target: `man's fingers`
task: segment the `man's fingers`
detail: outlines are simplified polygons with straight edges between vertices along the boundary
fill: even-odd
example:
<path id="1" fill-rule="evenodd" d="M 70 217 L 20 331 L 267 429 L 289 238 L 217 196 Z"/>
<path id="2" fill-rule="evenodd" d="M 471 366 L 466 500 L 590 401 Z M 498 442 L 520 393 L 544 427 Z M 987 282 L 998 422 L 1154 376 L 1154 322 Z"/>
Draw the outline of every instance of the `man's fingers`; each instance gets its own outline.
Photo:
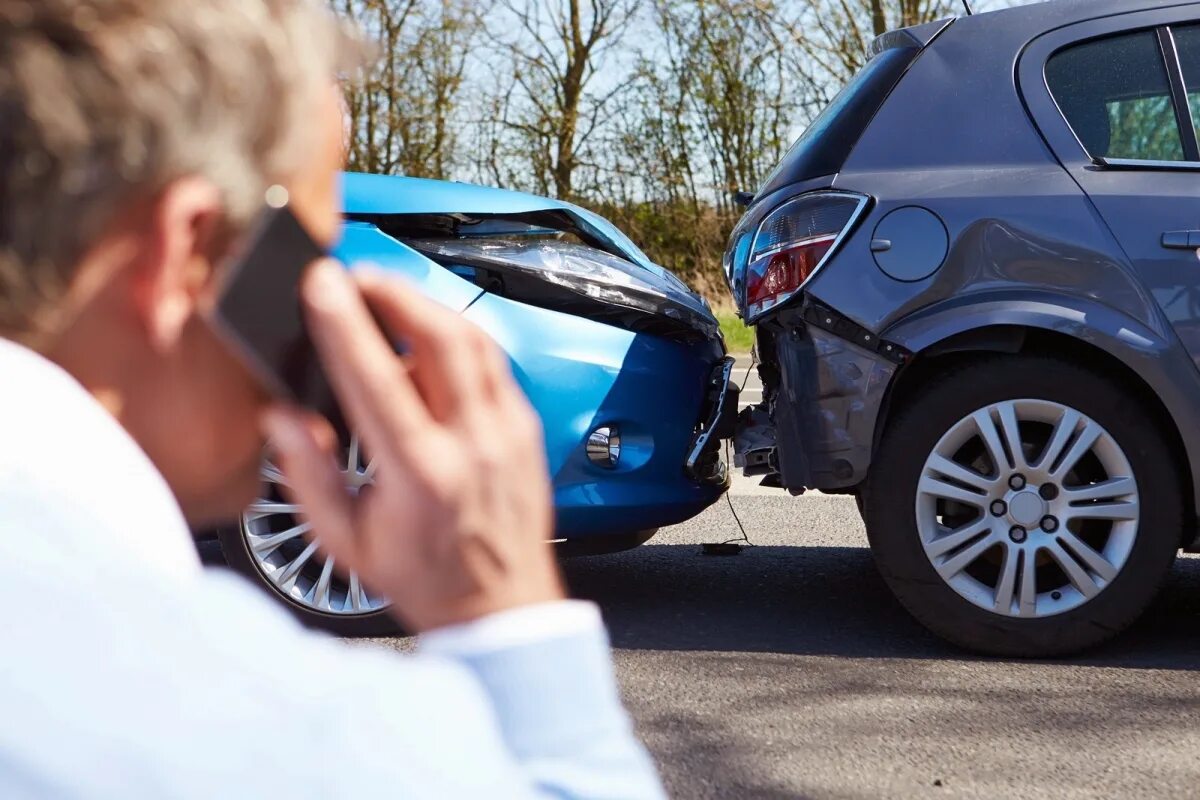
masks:
<path id="1" fill-rule="evenodd" d="M 389 334 L 403 340 L 410 350 L 412 377 L 426 399 L 431 413 L 443 420 L 455 419 L 477 408 L 486 389 L 486 375 L 482 362 L 486 355 L 480 348 L 481 335 L 476 327 L 448 309 L 422 295 L 403 281 L 369 268 L 355 270 L 355 277 L 362 294 Z"/>
<path id="2" fill-rule="evenodd" d="M 274 451 L 274 459 L 288 481 L 283 489 L 292 501 L 303 506 L 304 512 L 323 548 L 337 559 L 351 564 L 356 562 L 357 542 L 354 529 L 355 518 L 352 500 L 347 493 L 328 440 L 332 431 L 325 422 L 325 433 L 314 431 L 311 421 L 298 411 L 276 406 L 263 413 L 262 425 Z"/>
<path id="3" fill-rule="evenodd" d="M 512 369 L 512 363 L 507 353 L 492 339 L 484 332 L 480 331 L 483 340 L 481 344 L 482 356 L 482 372 L 487 391 L 498 404 L 505 404 L 512 398 L 528 403 L 527 396 L 518 383 Z"/>
<path id="4" fill-rule="evenodd" d="M 390 450 L 424 428 L 429 414 L 392 347 L 383 336 L 353 282 L 341 267 L 329 260 L 310 267 L 302 286 L 310 330 L 339 401 L 351 424 L 377 451 Z"/>

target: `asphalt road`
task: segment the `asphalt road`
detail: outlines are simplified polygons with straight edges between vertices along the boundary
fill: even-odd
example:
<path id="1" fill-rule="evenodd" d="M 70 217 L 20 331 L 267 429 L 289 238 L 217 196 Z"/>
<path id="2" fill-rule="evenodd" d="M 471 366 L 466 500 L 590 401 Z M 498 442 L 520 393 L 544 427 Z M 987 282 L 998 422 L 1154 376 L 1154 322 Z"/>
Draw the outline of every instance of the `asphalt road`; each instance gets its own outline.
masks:
<path id="1" fill-rule="evenodd" d="M 573 593 L 599 602 L 610 628 L 622 690 L 642 737 L 656 758 L 671 796 L 679 798 L 1087 798 L 1200 797 L 1200 558 L 1181 558 L 1163 595 L 1136 629 L 1099 650 L 1066 662 L 1025 662 L 974 658 L 938 641 L 913 622 L 889 595 L 874 568 L 852 500 L 815 494 L 796 499 L 738 477 L 731 498 L 753 544 L 735 556 L 704 556 L 699 545 L 741 535 L 725 502 L 630 553 L 569 560 L 564 567 Z M 760 400 L 761 388 L 751 374 L 742 405 Z M 378 643 L 406 650 L 410 643 L 383 639 Z M 740 382 L 748 365 L 743 359 L 736 374 Z"/>
<path id="2" fill-rule="evenodd" d="M 573 592 L 599 602 L 612 632 L 620 683 L 641 735 L 657 760 L 673 798 L 1079 797 L 1200 797 L 1200 559 L 1181 559 L 1161 600 L 1136 630 L 1088 656 L 1058 664 L 975 659 L 939 642 L 910 620 L 891 598 L 873 566 L 853 503 L 841 497 L 772 495 L 732 497 L 754 545 L 735 556 L 701 556 L 699 545 L 738 534 L 725 503 L 625 554 L 570 560 L 565 569 Z"/>
<path id="3" fill-rule="evenodd" d="M 1083 798 L 1200 797 L 1200 558 L 1181 558 L 1163 595 L 1138 628 L 1086 657 L 1054 663 L 979 659 L 943 644 L 914 623 L 890 596 L 874 568 L 852 500 L 814 494 L 795 499 L 738 477 L 731 498 L 753 544 L 735 556 L 702 556 L 699 545 L 741 535 L 724 500 L 696 519 L 662 532 L 649 544 L 629 553 L 569 560 L 564 567 L 573 593 L 599 602 L 611 631 L 621 688 L 644 741 L 656 759 L 673 798 Z M 761 399 L 761 386 L 751 373 L 741 405 Z M 383 645 L 406 650 L 408 642 L 381 639 Z M 749 363 L 743 358 L 735 375 L 741 383 Z"/>

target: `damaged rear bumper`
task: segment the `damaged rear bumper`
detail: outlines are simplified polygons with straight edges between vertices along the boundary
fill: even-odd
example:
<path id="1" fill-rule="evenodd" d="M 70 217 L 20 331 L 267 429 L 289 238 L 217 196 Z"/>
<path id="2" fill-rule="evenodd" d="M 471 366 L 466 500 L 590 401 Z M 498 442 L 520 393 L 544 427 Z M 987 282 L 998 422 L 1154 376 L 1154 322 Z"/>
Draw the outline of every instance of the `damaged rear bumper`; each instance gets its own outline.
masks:
<path id="1" fill-rule="evenodd" d="M 741 413 L 734 440 L 735 462 L 748 475 L 764 475 L 764 484 L 781 486 L 795 492 L 805 490 L 846 491 L 860 484 L 866 477 L 873 453 L 876 424 L 889 385 L 905 355 L 889 345 L 879 346 L 859 331 L 841 324 L 834 313 L 808 307 L 803 311 L 761 326 L 759 344 L 764 382 L 764 402 Z"/>

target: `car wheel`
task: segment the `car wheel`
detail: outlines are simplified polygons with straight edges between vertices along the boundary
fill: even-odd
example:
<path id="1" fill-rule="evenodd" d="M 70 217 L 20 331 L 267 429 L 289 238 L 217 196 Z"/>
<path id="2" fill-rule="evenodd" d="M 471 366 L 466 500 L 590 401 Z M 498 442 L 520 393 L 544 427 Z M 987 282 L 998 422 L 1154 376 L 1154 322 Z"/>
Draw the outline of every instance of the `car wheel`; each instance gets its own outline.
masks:
<path id="1" fill-rule="evenodd" d="M 886 429 L 868 483 L 865 500 L 868 535 L 878 567 L 898 599 L 927 628 L 962 647 L 988 654 L 1034 657 L 1065 654 L 1097 644 L 1126 628 L 1141 614 L 1159 589 L 1179 548 L 1182 525 L 1182 481 L 1164 435 L 1137 398 L 1118 383 L 1064 360 L 1042 357 L 990 357 L 944 374 L 903 405 Z"/>
<path id="2" fill-rule="evenodd" d="M 290 609 L 305 625 L 345 636 L 395 635 L 402 631 L 387 611 L 390 603 L 384 598 L 367 590 L 354 572 L 340 575 L 333 560 L 320 554 L 315 543 L 305 538 L 310 527 L 296 516 L 299 509 L 281 494 L 283 475 L 267 461 L 262 468 L 263 495 L 244 512 L 238 525 L 222 529 L 218 536 L 228 565 L 260 586 Z M 373 467 L 363 459 L 357 437 L 352 437 L 344 450 L 342 474 L 350 491 L 356 492 L 372 483 Z"/>

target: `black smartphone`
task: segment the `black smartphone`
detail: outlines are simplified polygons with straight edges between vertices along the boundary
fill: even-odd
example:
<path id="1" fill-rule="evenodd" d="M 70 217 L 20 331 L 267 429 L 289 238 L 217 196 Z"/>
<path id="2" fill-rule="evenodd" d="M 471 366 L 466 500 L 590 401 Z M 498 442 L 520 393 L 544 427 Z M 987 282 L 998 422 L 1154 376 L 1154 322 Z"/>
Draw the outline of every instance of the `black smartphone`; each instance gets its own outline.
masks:
<path id="1" fill-rule="evenodd" d="M 327 250 L 315 242 L 288 206 L 283 204 L 265 207 L 225 267 L 212 323 L 247 366 L 274 395 L 303 405 L 328 415 L 336 415 L 335 399 L 305 326 L 299 291 L 300 280 L 307 267 L 317 260 L 328 256 Z"/>

